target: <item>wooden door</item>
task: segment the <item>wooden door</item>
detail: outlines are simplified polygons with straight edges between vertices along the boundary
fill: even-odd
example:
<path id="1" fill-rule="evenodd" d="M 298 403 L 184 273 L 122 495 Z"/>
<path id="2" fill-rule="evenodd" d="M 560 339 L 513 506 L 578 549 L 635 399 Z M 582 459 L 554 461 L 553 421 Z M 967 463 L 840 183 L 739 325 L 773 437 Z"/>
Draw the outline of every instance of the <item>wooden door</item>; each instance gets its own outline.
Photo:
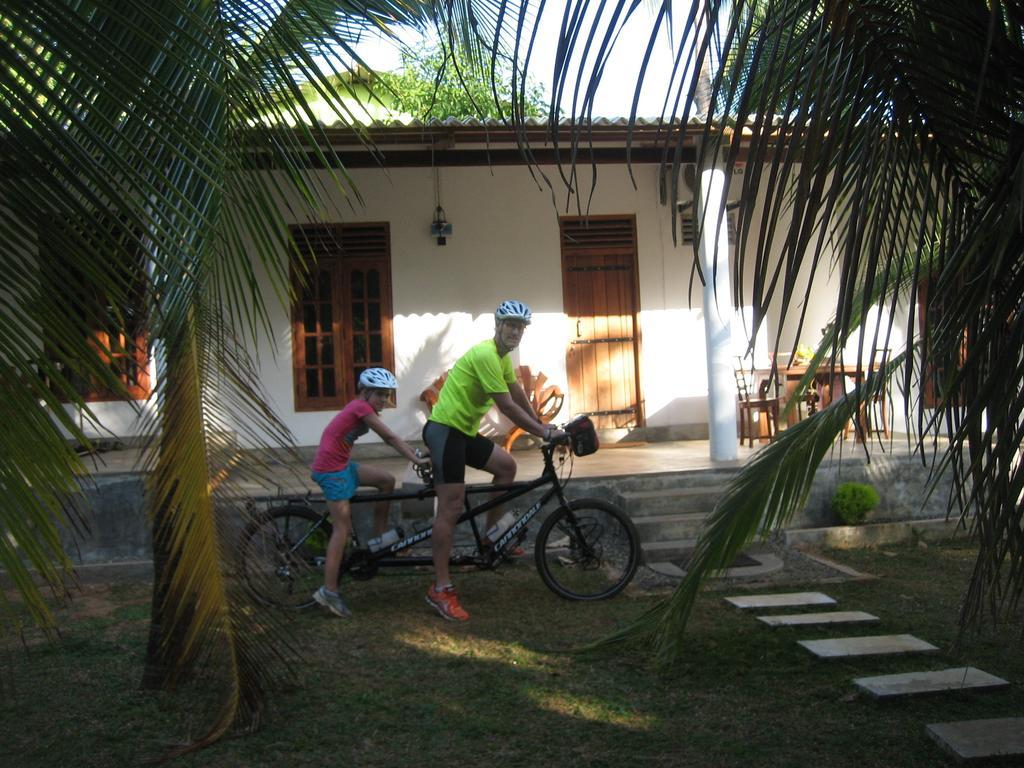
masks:
<path id="1" fill-rule="evenodd" d="M 639 397 L 637 315 L 639 307 L 636 268 L 637 255 L 635 216 L 564 217 L 560 219 L 564 308 L 572 326 L 567 351 L 567 369 L 573 412 L 590 414 L 599 429 L 628 428 L 643 425 L 643 416 Z"/>

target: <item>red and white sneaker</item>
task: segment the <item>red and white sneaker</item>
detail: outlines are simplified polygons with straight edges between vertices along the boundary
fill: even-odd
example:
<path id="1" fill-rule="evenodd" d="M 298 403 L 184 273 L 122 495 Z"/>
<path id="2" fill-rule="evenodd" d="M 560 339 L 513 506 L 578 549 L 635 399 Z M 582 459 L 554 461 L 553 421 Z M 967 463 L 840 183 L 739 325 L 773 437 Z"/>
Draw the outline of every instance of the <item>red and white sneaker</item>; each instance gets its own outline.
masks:
<path id="1" fill-rule="evenodd" d="M 454 586 L 449 585 L 438 591 L 432 583 L 426 595 L 426 600 L 445 620 L 460 621 L 465 621 L 469 620 L 469 614 L 460 606 Z"/>

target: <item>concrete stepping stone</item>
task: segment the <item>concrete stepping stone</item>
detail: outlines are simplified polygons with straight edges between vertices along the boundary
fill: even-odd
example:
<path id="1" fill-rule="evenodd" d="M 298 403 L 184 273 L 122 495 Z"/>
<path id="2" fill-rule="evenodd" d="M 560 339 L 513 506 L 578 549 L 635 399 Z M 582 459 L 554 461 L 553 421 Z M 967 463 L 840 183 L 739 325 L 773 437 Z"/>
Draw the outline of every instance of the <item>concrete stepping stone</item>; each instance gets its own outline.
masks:
<path id="1" fill-rule="evenodd" d="M 972 667 L 959 667 L 933 671 L 916 672 L 859 678 L 853 680 L 854 684 L 877 698 L 881 699 L 941 692 L 965 690 L 988 690 L 1010 686 L 1008 681 Z"/>
<path id="2" fill-rule="evenodd" d="M 1024 757 L 1024 717 L 975 720 L 932 724 L 926 725 L 926 733 L 960 763 L 998 758 Z"/>
<path id="3" fill-rule="evenodd" d="M 659 561 L 657 562 L 651 562 L 647 563 L 647 567 L 652 571 L 661 575 L 681 579 L 685 577 L 686 572 L 673 563 L 666 561 Z"/>
<path id="4" fill-rule="evenodd" d="M 798 641 L 799 644 L 820 658 L 838 658 L 873 655 L 888 655 L 939 651 L 937 647 L 911 635 L 901 634 L 899 635 L 886 635 Z"/>
<path id="5" fill-rule="evenodd" d="M 780 571 L 784 568 L 784 563 L 778 556 L 771 553 L 757 553 L 748 555 L 744 554 L 734 560 L 732 565 L 723 571 L 712 574 L 712 578 L 752 578 Z M 643 545 L 647 567 L 653 572 L 665 576 L 682 579 L 688 574 L 684 567 L 688 564 L 688 557 L 674 562 L 663 559 L 663 555 L 657 552 L 657 545 Z"/>
<path id="6" fill-rule="evenodd" d="M 801 593 L 791 593 L 756 595 L 724 597 L 725 601 L 741 609 L 759 609 L 781 607 L 789 607 L 813 605 L 836 605 L 836 600 L 820 592 L 803 592 Z"/>
<path id="7" fill-rule="evenodd" d="M 787 626 L 808 626 L 847 623 L 874 623 L 879 621 L 878 617 L 862 611 L 823 611 L 810 613 L 757 616 L 758 620 L 772 627 Z"/>

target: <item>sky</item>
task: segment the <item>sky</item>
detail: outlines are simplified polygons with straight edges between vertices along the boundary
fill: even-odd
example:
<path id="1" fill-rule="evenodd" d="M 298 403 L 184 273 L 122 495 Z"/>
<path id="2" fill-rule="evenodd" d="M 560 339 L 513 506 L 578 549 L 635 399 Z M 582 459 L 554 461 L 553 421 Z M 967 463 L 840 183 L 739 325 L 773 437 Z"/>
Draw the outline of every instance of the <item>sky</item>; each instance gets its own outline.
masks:
<path id="1" fill-rule="evenodd" d="M 650 33 L 653 16 L 647 5 L 642 4 L 621 30 L 600 87 L 596 93 L 593 113 L 595 117 L 629 116 L 637 75 Z M 531 66 L 531 76 L 541 84 L 548 99 L 550 94 L 558 31 L 566 0 L 554 0 L 548 3 L 539 31 Z M 673 49 L 663 31 L 655 49 L 637 111 L 639 117 L 657 117 L 661 115 L 665 92 L 672 67 Z M 400 66 L 399 54 L 393 43 L 376 38 L 369 38 L 357 47 L 358 52 L 373 69 L 392 70 Z M 685 2 L 673 0 L 678 25 Z M 571 108 L 571 94 L 562 99 L 563 110 L 568 113 Z M 419 37 L 409 33 L 403 37 L 412 44 Z"/>

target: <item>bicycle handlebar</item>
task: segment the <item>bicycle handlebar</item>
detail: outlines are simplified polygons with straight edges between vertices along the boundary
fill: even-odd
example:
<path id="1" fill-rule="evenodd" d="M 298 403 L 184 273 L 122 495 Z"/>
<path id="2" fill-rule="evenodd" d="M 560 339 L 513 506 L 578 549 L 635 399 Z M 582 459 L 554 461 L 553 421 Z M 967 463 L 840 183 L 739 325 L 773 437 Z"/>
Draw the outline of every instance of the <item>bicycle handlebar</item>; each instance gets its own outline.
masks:
<path id="1" fill-rule="evenodd" d="M 571 439 L 569 435 L 563 431 L 563 433 L 560 437 L 556 437 L 546 441 L 552 445 L 568 445 Z"/>
<path id="2" fill-rule="evenodd" d="M 417 475 L 423 482 L 425 486 L 432 487 L 433 485 L 432 463 L 422 464 L 414 463 L 414 470 Z M 417 455 L 421 455 L 418 449 L 417 451 L 416 450 Z"/>

